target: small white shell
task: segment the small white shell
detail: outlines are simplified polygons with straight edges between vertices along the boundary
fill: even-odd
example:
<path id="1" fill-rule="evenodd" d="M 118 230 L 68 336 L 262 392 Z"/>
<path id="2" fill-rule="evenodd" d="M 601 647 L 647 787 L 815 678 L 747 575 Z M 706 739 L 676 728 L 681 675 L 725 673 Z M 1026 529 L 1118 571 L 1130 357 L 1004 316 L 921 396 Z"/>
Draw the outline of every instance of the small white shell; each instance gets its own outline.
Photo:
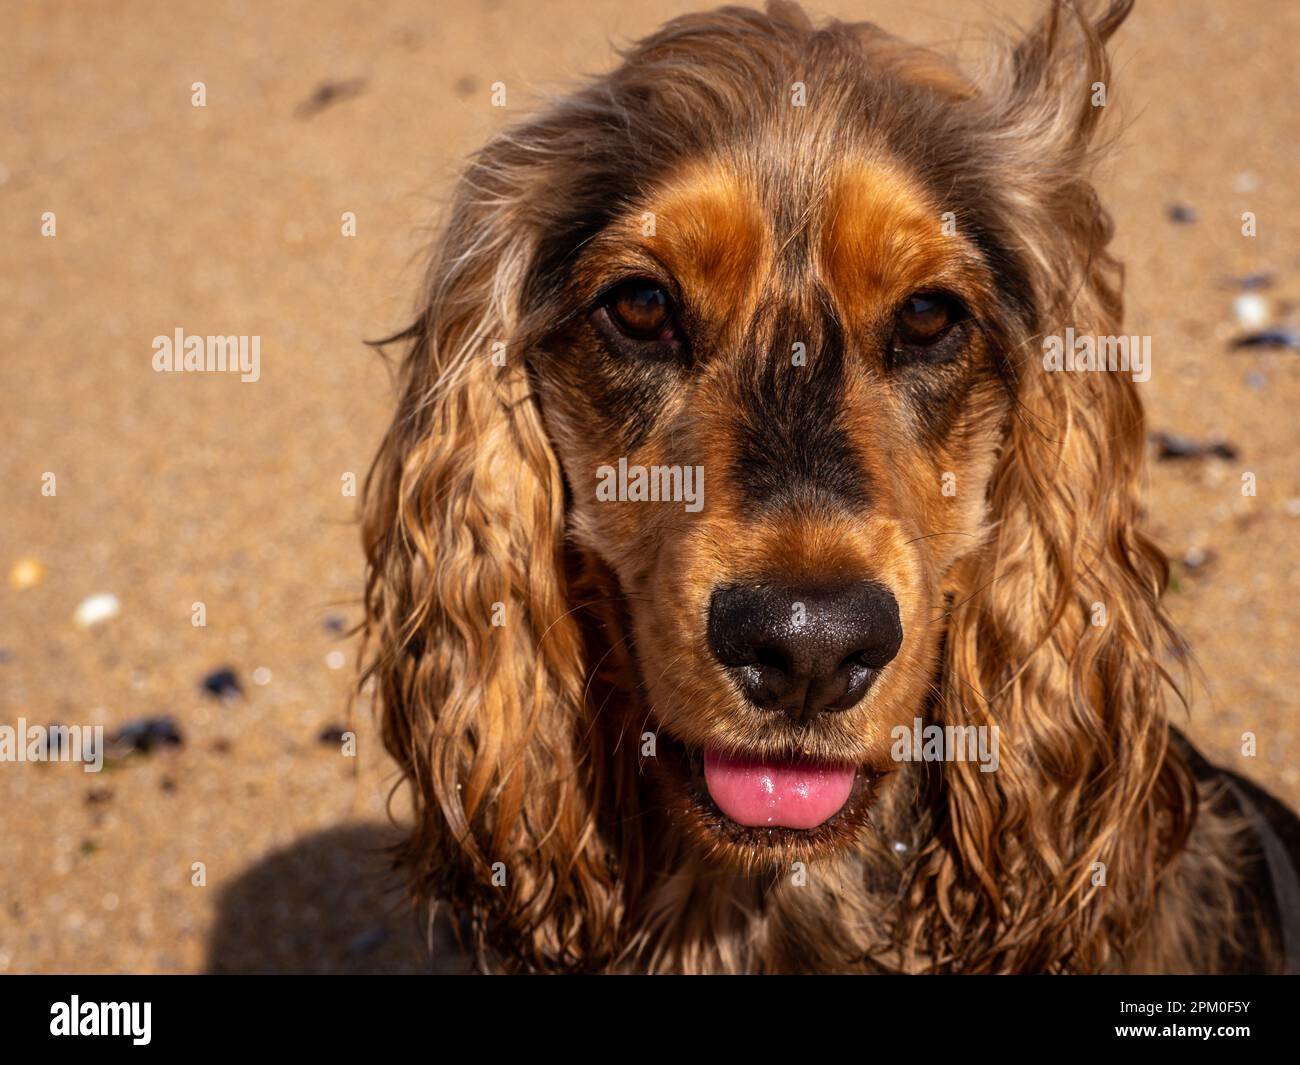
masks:
<path id="1" fill-rule="evenodd" d="M 1272 321 L 1272 310 L 1269 302 L 1264 296 L 1254 293 L 1246 293 L 1237 296 L 1233 302 L 1233 313 L 1239 325 L 1246 330 L 1260 330 Z"/>
<path id="2" fill-rule="evenodd" d="M 121 612 L 121 604 L 117 597 L 111 593 L 100 593 L 88 597 L 79 604 L 74 613 L 74 621 L 80 628 L 90 628 L 117 617 Z"/>

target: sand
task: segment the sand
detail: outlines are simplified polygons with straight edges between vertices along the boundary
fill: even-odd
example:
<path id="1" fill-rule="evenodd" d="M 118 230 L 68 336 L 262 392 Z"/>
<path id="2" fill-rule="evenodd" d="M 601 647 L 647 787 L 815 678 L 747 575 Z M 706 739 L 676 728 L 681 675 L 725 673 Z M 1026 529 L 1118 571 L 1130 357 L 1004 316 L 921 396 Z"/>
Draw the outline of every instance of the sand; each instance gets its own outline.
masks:
<path id="1" fill-rule="evenodd" d="M 0 720 L 106 725 L 170 714 L 185 742 L 89 775 L 74 766 L 0 763 L 0 972 L 413 971 L 458 965 L 450 954 L 427 960 L 418 931 L 381 878 L 392 771 L 364 707 L 356 719 L 357 757 L 317 737 L 345 720 L 354 644 L 334 628 L 355 623 L 362 570 L 347 475 L 363 475 L 390 409 L 387 373 L 362 341 L 404 324 L 419 276 L 419 257 L 461 158 L 546 92 L 611 64 L 611 47 L 694 5 L 593 0 L 553 2 L 223 5 L 159 2 L 122 7 L 33 1 L 8 5 L 0 138 L 0 338 L 4 573 L 35 559 L 0 587 Z M 1300 301 L 1300 224 L 1291 199 L 1300 184 L 1296 59 L 1300 6 L 1264 0 L 1146 0 L 1120 38 L 1117 104 L 1129 127 L 1102 183 L 1129 267 L 1130 331 L 1153 336 L 1155 373 L 1145 388 L 1152 428 L 1233 442 L 1240 456 L 1150 467 L 1150 526 L 1172 554 L 1210 549 L 1210 564 L 1180 573 L 1171 608 L 1193 644 L 1203 675 L 1188 729 L 1212 758 L 1248 773 L 1294 805 L 1300 801 L 1300 731 L 1295 716 L 1300 474 L 1296 467 L 1298 354 L 1230 351 L 1232 276 L 1269 271 L 1274 304 Z M 942 46 L 974 47 L 995 14 L 1023 19 L 1033 3 L 919 3 L 862 0 L 819 5 Z M 154 337 L 185 333 L 261 336 L 260 378 L 153 372 Z M 121 613 L 88 630 L 72 621 L 79 603 L 96 592 L 116 595 Z M 244 694 L 221 700 L 201 691 L 203 676 L 223 665 L 234 669 Z M 305 115 L 324 83 L 342 84 L 332 103 Z M 1240 235 L 1241 211 L 1257 212 L 1258 237 Z M 1195 210 L 1191 225 L 1168 220 L 1171 203 Z M 490 85 L 506 83 L 508 107 L 490 107 Z M 1242 473 L 1256 474 L 1257 496 L 1241 495 Z M 1244 731 L 1259 738 L 1255 757 L 1241 755 Z M 193 83 L 206 84 L 206 107 L 192 107 Z M 356 236 L 342 235 L 344 211 L 355 213 Z M 55 236 L 41 235 L 43 213 L 54 212 Z"/>

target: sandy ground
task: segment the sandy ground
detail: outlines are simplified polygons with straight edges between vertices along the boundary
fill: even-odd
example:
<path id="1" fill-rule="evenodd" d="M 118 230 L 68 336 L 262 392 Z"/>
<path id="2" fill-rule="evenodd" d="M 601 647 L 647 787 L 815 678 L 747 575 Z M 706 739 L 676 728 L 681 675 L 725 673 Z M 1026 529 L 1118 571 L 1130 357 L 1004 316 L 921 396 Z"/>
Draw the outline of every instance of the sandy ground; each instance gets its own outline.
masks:
<path id="1" fill-rule="evenodd" d="M 576 73 L 606 69 L 617 44 L 696 4 L 608 1 L 346 4 L 9 3 L 5 62 L 0 68 L 0 292 L 2 570 L 35 558 L 45 573 L 0 586 L 0 720 L 119 725 L 144 716 L 172 715 L 184 745 L 130 758 L 95 776 L 73 767 L 0 763 L 0 971 L 416 971 L 429 968 L 417 931 L 382 878 L 386 796 L 394 777 L 363 708 L 355 759 L 319 734 L 344 723 L 354 647 L 336 629 L 355 622 L 362 567 L 345 476 L 363 474 L 387 416 L 388 378 L 362 341 L 401 324 L 413 301 L 419 256 L 460 159 L 494 130 Z M 1264 0 L 1144 0 L 1118 46 L 1126 137 L 1103 182 L 1129 266 L 1130 331 L 1154 336 L 1155 375 L 1145 387 L 1153 429 L 1231 441 L 1239 456 L 1151 466 L 1150 524 L 1174 556 L 1208 551 L 1209 563 L 1180 571 L 1172 608 L 1195 647 L 1203 678 L 1189 730 L 1213 757 L 1252 775 L 1294 805 L 1300 802 L 1300 731 L 1296 719 L 1300 475 L 1296 463 L 1299 354 L 1231 351 L 1233 277 L 1265 271 L 1275 278 L 1264 294 L 1284 321 L 1300 296 L 1300 170 L 1296 59 L 1300 5 Z M 825 13 L 870 18 L 923 42 L 972 48 L 996 14 L 1023 19 L 1033 3 L 855 1 L 818 4 Z M 189 333 L 261 335 L 261 380 L 152 372 L 152 338 L 181 326 Z M 77 603 L 100 591 L 118 596 L 121 615 L 91 630 L 73 624 Z M 203 677 L 222 665 L 235 669 L 243 695 L 219 700 L 200 690 Z M 323 83 L 353 83 L 354 92 L 306 118 L 299 109 Z M 490 107 L 489 86 L 506 82 L 509 107 Z M 1257 212 L 1258 237 L 1240 235 L 1241 211 Z M 1173 203 L 1195 211 L 1190 225 L 1169 220 Z M 1257 756 L 1241 756 L 1242 732 L 1258 735 Z M 1241 473 L 1255 473 L 1258 495 L 1242 497 Z M 356 213 L 356 237 L 340 235 L 345 211 Z M 206 108 L 190 104 L 196 81 L 206 83 Z M 42 213 L 54 212 L 56 235 L 42 236 Z M 192 625 L 194 603 L 205 604 L 206 626 Z"/>

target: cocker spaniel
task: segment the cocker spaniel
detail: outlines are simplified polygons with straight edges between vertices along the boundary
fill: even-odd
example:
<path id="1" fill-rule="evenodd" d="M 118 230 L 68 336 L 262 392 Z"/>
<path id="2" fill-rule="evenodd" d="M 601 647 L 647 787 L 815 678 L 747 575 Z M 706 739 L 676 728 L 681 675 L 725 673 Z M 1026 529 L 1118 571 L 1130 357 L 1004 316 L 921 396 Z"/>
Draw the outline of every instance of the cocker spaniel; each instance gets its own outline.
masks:
<path id="1" fill-rule="evenodd" d="M 419 901 L 446 900 L 488 968 L 628 972 L 1047 972 L 1276 970 L 1297 964 L 1296 820 L 1263 792 L 1202 762 L 1169 723 L 1184 652 L 1160 605 L 1167 562 L 1139 529 L 1138 484 L 1144 441 L 1137 352 L 1119 347 L 1122 269 L 1106 248 L 1112 227 L 1088 180 L 1111 78 L 1105 46 L 1132 4 L 1055 1 L 1032 32 L 1000 49 L 978 77 L 865 23 L 816 26 L 793 4 L 677 17 L 624 55 L 621 66 L 490 142 L 469 164 L 434 256 L 418 320 L 402 333 L 401 400 L 367 482 L 363 532 L 368 557 L 366 678 L 380 703 L 384 740 L 413 791 L 415 824 L 402 854 Z M 1096 357 L 1053 366 L 1046 338 L 1095 338 Z"/>

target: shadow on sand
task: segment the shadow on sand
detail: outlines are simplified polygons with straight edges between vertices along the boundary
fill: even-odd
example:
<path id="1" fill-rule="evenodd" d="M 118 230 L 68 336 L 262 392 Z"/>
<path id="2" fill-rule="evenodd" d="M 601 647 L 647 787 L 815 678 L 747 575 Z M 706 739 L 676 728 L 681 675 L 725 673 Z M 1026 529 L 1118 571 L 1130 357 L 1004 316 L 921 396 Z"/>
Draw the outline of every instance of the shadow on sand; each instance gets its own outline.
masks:
<path id="1" fill-rule="evenodd" d="M 222 892 L 208 950 L 208 973 L 400 974 L 465 972 L 469 967 L 444 926 L 434 927 L 431 950 L 402 894 L 397 876 L 391 871 L 387 848 L 396 840 L 392 826 L 377 823 L 349 825 L 304 838 L 256 863 Z"/>

